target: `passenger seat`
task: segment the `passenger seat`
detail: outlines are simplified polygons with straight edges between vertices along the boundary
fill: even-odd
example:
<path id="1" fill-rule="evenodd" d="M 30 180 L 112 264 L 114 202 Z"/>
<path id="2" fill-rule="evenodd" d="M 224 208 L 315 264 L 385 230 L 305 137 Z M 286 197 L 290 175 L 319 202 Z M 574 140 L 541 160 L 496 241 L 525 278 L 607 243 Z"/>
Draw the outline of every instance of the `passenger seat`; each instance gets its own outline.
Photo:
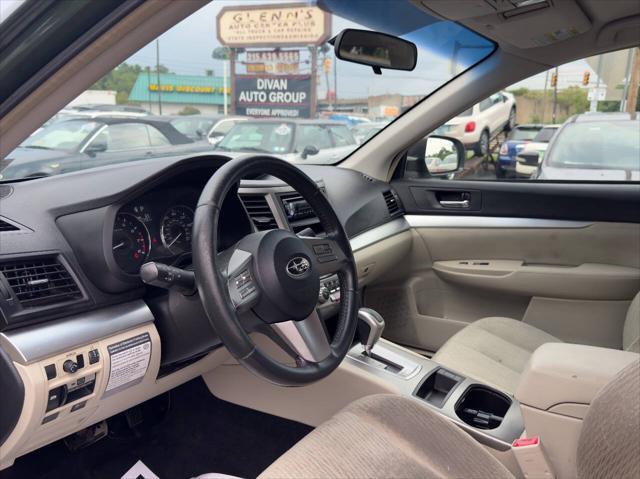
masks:
<path id="1" fill-rule="evenodd" d="M 445 367 L 491 386 L 508 394 L 513 395 L 525 366 L 530 357 L 539 346 L 546 343 L 563 341 L 533 326 L 514 319 L 499 317 L 489 317 L 475 321 L 450 338 L 434 355 L 433 360 Z M 633 300 L 628 310 L 624 325 L 622 342 L 623 350 L 640 353 L 640 292 Z"/>

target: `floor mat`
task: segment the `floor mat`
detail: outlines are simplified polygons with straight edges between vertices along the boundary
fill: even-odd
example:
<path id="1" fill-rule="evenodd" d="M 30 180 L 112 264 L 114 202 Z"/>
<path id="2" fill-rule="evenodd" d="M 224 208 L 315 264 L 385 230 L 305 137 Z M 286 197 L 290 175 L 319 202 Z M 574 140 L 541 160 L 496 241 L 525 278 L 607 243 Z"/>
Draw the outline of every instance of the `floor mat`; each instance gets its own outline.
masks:
<path id="1" fill-rule="evenodd" d="M 150 427 L 141 428 L 136 437 L 108 437 L 89 447 L 72 453 L 59 441 L 17 459 L 14 466 L 0 473 L 0 479 L 69 479 L 118 479 L 140 459 L 162 479 L 176 479 L 189 478 L 208 472 L 216 472 L 247 478 L 254 478 L 272 462 L 311 430 L 308 426 L 252 410 L 223 401 L 211 395 L 202 379 L 198 378 L 171 391 L 171 409 L 164 419 Z"/>

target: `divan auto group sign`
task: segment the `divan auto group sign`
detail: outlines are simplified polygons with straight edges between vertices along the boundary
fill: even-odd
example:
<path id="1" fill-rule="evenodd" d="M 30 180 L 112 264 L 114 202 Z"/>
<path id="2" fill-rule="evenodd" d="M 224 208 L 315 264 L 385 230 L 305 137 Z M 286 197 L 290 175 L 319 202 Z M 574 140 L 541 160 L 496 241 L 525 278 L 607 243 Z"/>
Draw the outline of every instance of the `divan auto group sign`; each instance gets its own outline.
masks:
<path id="1" fill-rule="evenodd" d="M 235 82 L 235 96 L 236 114 L 257 117 L 309 118 L 310 112 L 311 79 L 309 75 L 267 76 L 243 75 L 237 75 Z"/>
<path id="2" fill-rule="evenodd" d="M 254 5 L 222 8 L 217 17 L 217 35 L 221 44 L 231 47 L 258 47 L 271 46 L 318 45 L 327 41 L 330 34 L 330 14 L 314 5 L 302 4 Z"/>

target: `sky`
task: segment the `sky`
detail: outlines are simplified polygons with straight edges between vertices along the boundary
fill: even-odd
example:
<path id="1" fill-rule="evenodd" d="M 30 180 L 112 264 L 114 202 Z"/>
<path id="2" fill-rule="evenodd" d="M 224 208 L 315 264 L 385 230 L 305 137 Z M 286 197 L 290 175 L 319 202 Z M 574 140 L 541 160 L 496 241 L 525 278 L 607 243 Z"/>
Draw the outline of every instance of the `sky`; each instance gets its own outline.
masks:
<path id="1" fill-rule="evenodd" d="M 222 61 L 212 59 L 211 53 L 219 44 L 216 37 L 216 16 L 223 6 L 260 5 L 271 3 L 291 3 L 292 0 L 217 0 L 208 4 L 159 37 L 160 63 L 166 66 L 175 73 L 201 75 L 205 74 L 205 70 L 212 69 L 215 76 L 221 76 L 223 71 Z M 426 95 L 450 79 L 451 64 L 449 59 L 440 57 L 427 49 L 419 49 L 418 65 L 413 72 L 400 72 L 384 70 L 382 76 L 374 75 L 369 67 L 339 61 L 337 68 L 338 98 L 362 98 L 367 96 L 388 93 L 401 93 L 405 95 Z M 571 85 L 580 86 L 585 71 L 590 71 L 592 86 L 597 80 L 595 72 L 583 59 L 560 66 L 558 86 L 561 89 Z M 156 59 L 156 41 L 144 47 L 126 62 L 154 67 Z M 545 84 L 545 72 L 511 86 L 535 89 L 543 89 Z M 346 28 L 357 28 L 361 26 L 332 14 L 332 36 Z M 324 96 L 326 89 L 325 75 L 321 75 L 318 91 L 320 99 Z M 333 69 L 329 79 L 329 87 L 333 90 Z"/>

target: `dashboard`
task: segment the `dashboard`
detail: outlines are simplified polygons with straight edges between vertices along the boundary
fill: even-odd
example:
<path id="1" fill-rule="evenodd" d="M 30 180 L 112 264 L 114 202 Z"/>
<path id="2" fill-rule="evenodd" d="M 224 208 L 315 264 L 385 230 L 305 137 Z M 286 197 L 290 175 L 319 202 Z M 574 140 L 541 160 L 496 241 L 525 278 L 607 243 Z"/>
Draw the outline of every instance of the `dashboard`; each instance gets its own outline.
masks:
<path id="1" fill-rule="evenodd" d="M 211 175 L 230 158 L 205 154 L 187 158 L 166 158 L 115 165 L 1 186 L 0 250 L 0 386 L 8 400 L 0 420 L 0 445 L 9 452 L 0 470 L 19 455 L 76 431 L 83 424 L 95 423 L 216 366 L 227 359 L 222 343 L 211 327 L 198 296 L 145 285 L 138 272 L 145 262 L 154 261 L 189 269 L 191 265 L 191 249 L 194 212 L 201 193 Z M 319 220 L 298 193 L 277 178 L 263 176 L 245 179 L 231 191 L 220 209 L 218 243 L 223 251 L 251 232 L 281 227 L 303 235 L 323 235 Z M 306 165 L 300 167 L 326 193 L 353 244 L 362 249 L 399 232 L 398 223 L 404 223 L 400 200 L 388 184 L 339 167 Z M 110 383 L 116 353 L 127 348 L 143 351 L 144 376 L 131 379 L 123 389 Z M 317 312 L 330 323 L 339 306 L 339 282 L 335 277 L 321 277 Z M 19 422 L 26 425 L 22 432 L 13 426 Z M 372 264 L 366 258 L 364 273 Z"/>

